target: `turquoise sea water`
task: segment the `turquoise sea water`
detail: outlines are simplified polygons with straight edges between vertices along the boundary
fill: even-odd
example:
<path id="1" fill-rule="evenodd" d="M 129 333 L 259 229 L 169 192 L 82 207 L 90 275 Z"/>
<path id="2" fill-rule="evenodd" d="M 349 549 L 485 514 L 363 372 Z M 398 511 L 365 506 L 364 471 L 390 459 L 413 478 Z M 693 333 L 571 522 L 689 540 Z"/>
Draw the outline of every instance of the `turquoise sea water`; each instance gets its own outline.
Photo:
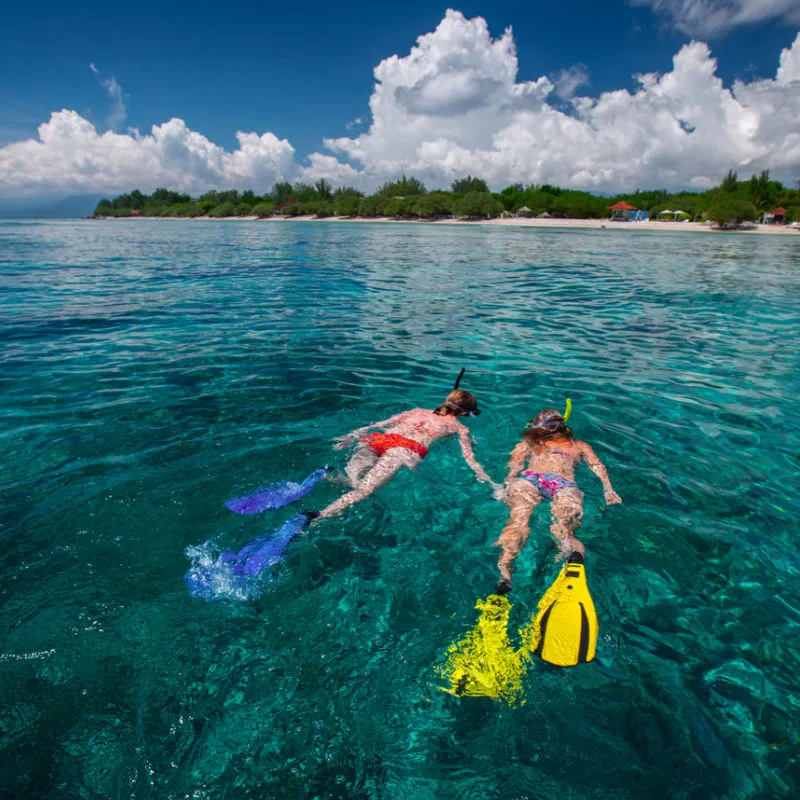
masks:
<path id="1" fill-rule="evenodd" d="M 798 551 L 800 237 L 374 224 L 138 221 L 130 222 L 0 222 L 0 794 L 13 797 L 202 798 L 788 798 L 800 794 L 800 557 Z M 525 679 L 526 704 L 514 710 L 485 699 L 459 700 L 440 691 L 434 670 L 447 646 L 475 623 L 474 603 L 496 583 L 494 540 L 506 512 L 463 464 L 456 442 L 438 442 L 416 474 L 404 472 L 372 498 L 298 542 L 256 597 L 208 603 L 189 597 L 183 579 L 191 546 L 236 548 L 288 518 L 292 509 L 252 518 L 230 514 L 223 501 L 283 477 L 299 479 L 326 462 L 341 467 L 345 454 L 331 450 L 331 438 L 409 407 L 440 403 L 461 365 L 485 412 L 470 422 L 478 458 L 497 480 L 527 418 L 571 394 L 574 428 L 603 458 L 625 505 L 604 509 L 599 483 L 585 470 L 587 570 L 602 629 L 595 662 L 567 671 L 536 662 Z M 540 508 L 512 592 L 512 630 L 524 625 L 556 571 L 545 509 Z M 342 490 L 326 482 L 303 506 L 319 507 Z"/>

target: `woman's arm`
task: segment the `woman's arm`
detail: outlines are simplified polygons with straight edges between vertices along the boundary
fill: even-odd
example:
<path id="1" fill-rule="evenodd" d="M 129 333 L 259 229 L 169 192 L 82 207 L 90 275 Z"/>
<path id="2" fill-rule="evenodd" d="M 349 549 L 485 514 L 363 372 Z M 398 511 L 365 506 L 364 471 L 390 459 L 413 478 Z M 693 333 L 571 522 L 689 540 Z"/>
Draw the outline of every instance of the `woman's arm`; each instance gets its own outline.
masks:
<path id="1" fill-rule="evenodd" d="M 520 473 L 524 468 L 530 451 L 529 445 L 525 442 L 519 442 L 512 451 L 508 465 L 509 472 L 506 479 L 507 485 L 514 479 L 518 477 Z"/>
<path id="2" fill-rule="evenodd" d="M 606 504 L 609 505 L 621 503 L 622 499 L 614 490 L 611 484 L 606 468 L 593 450 L 590 445 L 581 442 L 581 452 L 589 467 L 600 480 L 603 486 L 605 496 Z"/>
<path id="3" fill-rule="evenodd" d="M 496 486 L 483 468 L 477 461 L 474 454 L 469 436 L 468 430 L 464 425 L 459 424 L 458 434 L 462 452 L 466 462 L 475 473 L 479 481 L 489 483 Z"/>
<path id="4" fill-rule="evenodd" d="M 334 449 L 342 449 L 349 446 L 359 438 L 370 430 L 376 428 L 385 428 L 400 421 L 403 416 L 409 412 L 402 412 L 385 420 L 377 422 L 371 424 L 355 430 L 345 435 L 338 437 L 334 440 Z"/>

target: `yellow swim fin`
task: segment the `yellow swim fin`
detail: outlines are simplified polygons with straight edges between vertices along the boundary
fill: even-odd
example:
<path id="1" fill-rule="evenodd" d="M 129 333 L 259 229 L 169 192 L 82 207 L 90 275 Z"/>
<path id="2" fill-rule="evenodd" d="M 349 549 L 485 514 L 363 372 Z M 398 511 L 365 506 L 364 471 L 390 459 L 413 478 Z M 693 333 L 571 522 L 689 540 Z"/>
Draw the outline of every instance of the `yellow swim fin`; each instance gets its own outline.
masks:
<path id="1" fill-rule="evenodd" d="M 510 645 L 507 628 L 511 606 L 506 595 L 492 594 L 484 601 L 480 600 L 475 604 L 480 613 L 476 626 L 461 640 L 448 648 L 446 663 L 435 669 L 447 684 L 443 690 L 461 697 L 487 697 L 502 701 L 512 706 L 516 704 L 522 689 L 522 678 L 525 671 L 525 659 L 521 652 L 515 652 Z"/>
<path id="2" fill-rule="evenodd" d="M 594 658 L 599 630 L 595 608 L 586 581 L 585 568 L 579 555 L 573 554 L 572 558 L 580 558 L 582 562 L 572 561 L 565 564 L 558 576 L 539 602 L 536 614 L 531 623 L 520 631 L 523 644 L 521 653 L 530 652 L 538 655 L 545 661 L 558 666 L 567 667 L 590 661 Z"/>

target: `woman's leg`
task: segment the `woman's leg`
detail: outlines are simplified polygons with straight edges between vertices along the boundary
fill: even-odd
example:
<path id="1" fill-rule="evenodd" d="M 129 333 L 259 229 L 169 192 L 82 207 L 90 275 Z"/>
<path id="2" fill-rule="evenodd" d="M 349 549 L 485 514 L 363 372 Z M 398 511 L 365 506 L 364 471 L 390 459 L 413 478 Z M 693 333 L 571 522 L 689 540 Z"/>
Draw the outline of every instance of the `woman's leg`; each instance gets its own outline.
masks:
<path id="1" fill-rule="evenodd" d="M 557 491 L 551 503 L 552 523 L 550 529 L 553 536 L 556 540 L 562 556 L 567 557 L 574 551 L 585 555 L 585 547 L 573 534 L 580 527 L 583 515 L 583 494 L 577 488 L 569 488 Z"/>
<path id="2" fill-rule="evenodd" d="M 360 482 L 363 475 L 369 470 L 375 466 L 379 458 L 370 447 L 365 445 L 357 448 L 351 457 L 345 468 L 345 472 L 348 481 L 351 488 L 356 488 Z"/>
<path id="3" fill-rule="evenodd" d="M 379 458 L 374 467 L 367 473 L 356 487 L 319 513 L 320 518 L 330 517 L 359 502 L 367 497 L 380 487 L 388 483 L 401 468 L 406 467 L 413 469 L 420 463 L 421 459 L 417 454 L 403 448 L 392 448 Z"/>
<path id="4" fill-rule="evenodd" d="M 530 516 L 533 510 L 541 501 L 541 496 L 536 488 L 530 482 L 517 478 L 509 487 L 505 500 L 510 510 L 509 518 L 500 536 L 492 545 L 503 548 L 497 565 L 501 575 L 501 581 L 498 587 L 498 593 L 508 592 L 511 587 L 511 578 L 514 568 L 513 563 L 526 543 L 530 530 Z"/>

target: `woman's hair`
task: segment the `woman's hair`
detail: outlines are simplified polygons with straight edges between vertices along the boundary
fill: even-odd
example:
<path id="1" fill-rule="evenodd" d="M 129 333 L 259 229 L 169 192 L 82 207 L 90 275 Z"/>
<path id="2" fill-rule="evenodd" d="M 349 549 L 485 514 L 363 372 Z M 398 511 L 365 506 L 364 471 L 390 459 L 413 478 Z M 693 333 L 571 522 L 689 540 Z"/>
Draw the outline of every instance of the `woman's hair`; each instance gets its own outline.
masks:
<path id="1" fill-rule="evenodd" d="M 563 415 L 555 409 L 546 409 L 538 414 L 534 419 L 530 421 L 522 437 L 529 445 L 536 445 L 548 439 L 558 436 L 563 436 L 574 440 L 574 435 L 571 429 L 567 426 Z"/>
<path id="2" fill-rule="evenodd" d="M 434 413 L 444 416 L 450 414 L 455 415 L 476 416 L 480 414 L 475 396 L 471 393 L 462 389 L 454 389 L 447 397 L 444 403 L 435 409 Z"/>

